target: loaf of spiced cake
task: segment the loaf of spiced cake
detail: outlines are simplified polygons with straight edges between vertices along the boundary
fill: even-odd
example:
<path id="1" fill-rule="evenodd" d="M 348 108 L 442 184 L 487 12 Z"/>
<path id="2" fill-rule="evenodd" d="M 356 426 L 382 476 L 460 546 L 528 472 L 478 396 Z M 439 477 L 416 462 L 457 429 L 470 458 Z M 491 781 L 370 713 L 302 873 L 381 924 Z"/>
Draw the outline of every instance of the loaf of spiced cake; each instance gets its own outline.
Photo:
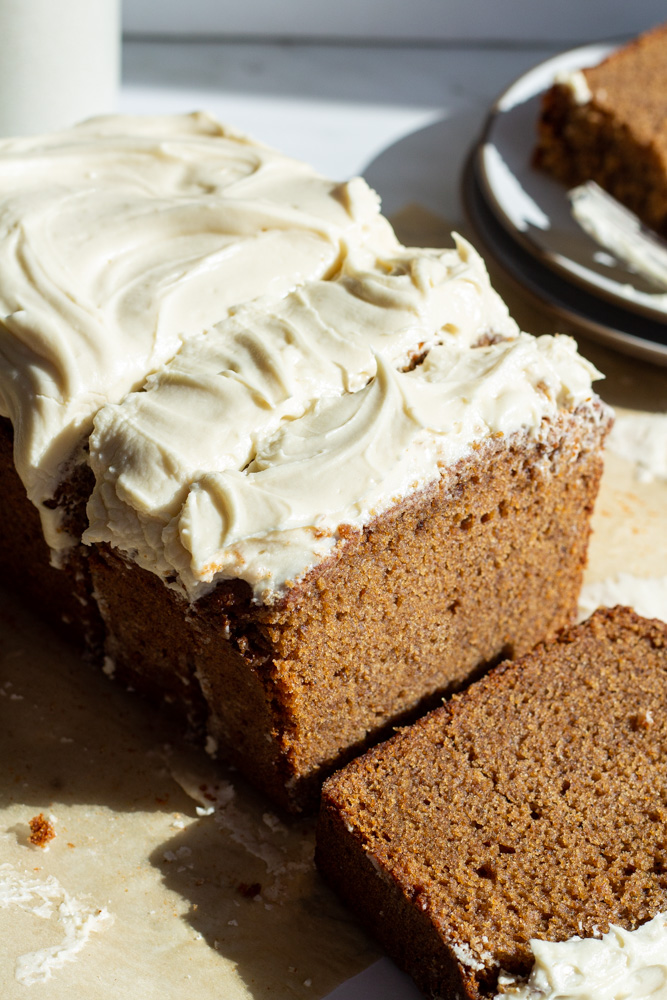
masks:
<path id="1" fill-rule="evenodd" d="M 543 97 L 534 162 L 539 166 L 570 187 L 593 179 L 661 234 L 667 235 L 667 24 L 654 29 L 614 52 L 600 64 L 574 72 L 558 79 Z"/>
<path id="2" fill-rule="evenodd" d="M 378 199 L 361 178 L 337 185 L 305 167 L 198 115 L 163 119 L 104 118 L 52 136 L 0 142 L 0 408 L 3 424 L 2 566 L 43 612 L 67 619 L 108 672 L 176 705 L 252 780 L 288 810 L 314 806 L 323 777 L 395 724 L 424 710 L 504 657 L 517 655 L 570 622 L 575 612 L 609 413 L 590 388 L 598 374 L 567 337 L 532 337 L 517 330 L 474 248 L 459 238 L 449 251 L 402 247 L 380 213 Z"/>
<path id="3" fill-rule="evenodd" d="M 324 784 L 316 856 L 321 871 L 427 996 L 444 1000 L 480 1000 L 499 996 L 527 1000 L 585 997 L 606 998 L 664 996 L 667 974 L 667 625 L 620 607 L 601 611 L 513 663 L 504 663 L 466 691 L 334 775 Z"/>

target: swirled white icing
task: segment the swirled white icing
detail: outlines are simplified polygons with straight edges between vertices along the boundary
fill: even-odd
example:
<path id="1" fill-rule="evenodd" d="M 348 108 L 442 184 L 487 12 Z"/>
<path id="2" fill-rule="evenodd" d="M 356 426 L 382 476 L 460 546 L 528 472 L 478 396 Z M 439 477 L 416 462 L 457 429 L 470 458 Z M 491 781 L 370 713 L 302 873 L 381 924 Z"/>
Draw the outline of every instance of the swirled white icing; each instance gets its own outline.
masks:
<path id="1" fill-rule="evenodd" d="M 499 981 L 502 991 L 496 999 L 519 1000 L 667 1000 L 667 913 L 662 913 L 632 932 L 614 925 L 600 938 L 581 939 L 577 937 L 561 943 L 531 940 L 535 963 L 527 982 L 517 983 L 511 976 L 503 975 Z"/>
<path id="2" fill-rule="evenodd" d="M 379 200 L 360 177 L 340 185 L 319 176 L 314 170 L 226 128 L 204 114 L 156 118 L 103 117 L 54 135 L 0 141 L 0 413 L 11 418 L 15 434 L 15 462 L 32 501 L 40 507 L 49 544 L 56 549 L 69 543 L 58 530 L 57 513 L 40 506 L 53 495 L 65 463 L 90 428 L 93 415 L 106 402 L 117 401 L 177 353 L 183 343 L 226 316 L 233 307 L 262 295 L 281 296 L 308 280 L 335 274 L 350 245 L 398 246 L 392 230 L 379 213 Z"/>
<path id="3" fill-rule="evenodd" d="M 309 283 L 266 310 L 264 302 L 238 313 L 186 347 L 139 392 L 99 411 L 91 439 L 91 464 L 98 482 L 88 507 L 90 527 L 84 540 L 112 544 L 195 599 L 219 579 L 246 579 L 259 601 L 268 601 L 336 547 L 342 524 L 360 527 L 405 496 L 439 478 L 442 469 L 469 453 L 476 442 L 524 428 L 538 434 L 545 420 L 590 398 L 595 369 L 578 356 L 572 339 L 518 335 L 499 300 L 491 292 L 483 265 L 472 249 L 460 241 L 458 251 L 408 251 L 356 265 L 350 257 L 338 280 Z M 490 346 L 471 346 L 492 329 L 506 337 Z M 411 356 L 426 351 L 424 362 L 405 371 Z"/>
<path id="4" fill-rule="evenodd" d="M 360 178 L 338 186 L 306 167 L 225 128 L 203 114 L 159 119 L 103 118 L 55 135 L 0 143 L 0 410 L 14 425 L 16 464 L 54 551 L 72 543 L 45 502 L 52 498 L 78 445 L 90 431 L 90 462 L 96 478 L 85 541 L 111 543 L 193 599 L 222 578 L 244 578 L 258 600 L 269 600 L 336 548 L 342 524 L 360 527 L 400 499 L 440 477 L 441 469 L 496 433 L 541 432 L 544 420 L 589 399 L 595 370 L 578 356 L 571 340 L 522 336 L 492 288 L 482 260 L 464 240 L 446 251 L 405 249 L 379 213 L 379 199 Z"/>

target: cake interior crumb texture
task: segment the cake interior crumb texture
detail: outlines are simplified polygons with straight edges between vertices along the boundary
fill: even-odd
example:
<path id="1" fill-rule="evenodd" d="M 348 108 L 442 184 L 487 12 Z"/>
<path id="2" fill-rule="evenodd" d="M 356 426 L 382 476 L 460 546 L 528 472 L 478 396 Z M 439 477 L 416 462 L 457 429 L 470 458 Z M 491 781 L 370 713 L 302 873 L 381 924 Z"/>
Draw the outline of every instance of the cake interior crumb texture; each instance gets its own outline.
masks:
<path id="1" fill-rule="evenodd" d="M 660 233 L 667 234 L 667 24 L 654 29 L 618 50 L 597 66 L 584 69 L 583 74 L 591 98 L 581 101 L 572 88 L 559 81 L 544 95 L 534 162 L 570 187 L 590 179 L 594 180 Z"/>
<path id="2" fill-rule="evenodd" d="M 525 976 L 532 965 L 530 938 L 557 941 L 606 933 L 611 922 L 632 930 L 667 908 L 667 763 L 664 752 L 667 735 L 667 626 L 621 607 L 602 611 L 513 663 L 505 663 L 468 690 L 338 773 L 325 784 L 318 833 L 317 862 L 322 872 L 429 997 L 494 997 L 500 970 Z"/>

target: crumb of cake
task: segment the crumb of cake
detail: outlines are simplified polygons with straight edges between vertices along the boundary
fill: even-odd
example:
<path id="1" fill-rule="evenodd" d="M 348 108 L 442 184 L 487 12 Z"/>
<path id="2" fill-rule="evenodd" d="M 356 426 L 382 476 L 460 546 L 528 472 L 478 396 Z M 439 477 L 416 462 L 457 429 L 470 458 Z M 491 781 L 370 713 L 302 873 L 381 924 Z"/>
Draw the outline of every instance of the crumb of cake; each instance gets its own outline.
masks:
<path id="1" fill-rule="evenodd" d="M 359 534 L 359 530 L 352 525 L 343 523 L 339 525 L 337 531 L 339 538 L 346 539 L 353 538 L 354 536 Z"/>
<path id="2" fill-rule="evenodd" d="M 30 832 L 29 842 L 33 845 L 38 847 L 45 848 L 48 843 L 56 837 L 55 830 L 51 821 L 41 813 L 29 819 Z"/>
<path id="3" fill-rule="evenodd" d="M 488 332 L 480 336 L 477 341 L 473 344 L 473 348 L 479 348 L 492 346 L 507 339 L 505 334 L 501 333 Z"/>

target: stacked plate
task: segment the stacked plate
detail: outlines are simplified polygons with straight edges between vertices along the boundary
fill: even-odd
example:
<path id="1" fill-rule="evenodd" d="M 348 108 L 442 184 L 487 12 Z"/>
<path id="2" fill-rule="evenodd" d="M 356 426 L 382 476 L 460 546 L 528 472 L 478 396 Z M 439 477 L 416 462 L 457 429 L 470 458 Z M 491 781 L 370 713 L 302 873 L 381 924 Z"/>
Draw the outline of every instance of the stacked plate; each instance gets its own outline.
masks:
<path id="1" fill-rule="evenodd" d="M 567 73 L 599 63 L 611 50 L 610 46 L 592 45 L 562 53 L 537 66 L 514 83 L 493 105 L 482 136 L 467 164 L 463 181 L 464 201 L 469 220 L 484 248 L 506 274 L 534 299 L 576 327 L 618 349 L 667 366 L 667 291 L 662 291 L 603 248 L 581 228 L 572 215 L 566 188 L 531 165 L 542 95 L 559 73 Z"/>

